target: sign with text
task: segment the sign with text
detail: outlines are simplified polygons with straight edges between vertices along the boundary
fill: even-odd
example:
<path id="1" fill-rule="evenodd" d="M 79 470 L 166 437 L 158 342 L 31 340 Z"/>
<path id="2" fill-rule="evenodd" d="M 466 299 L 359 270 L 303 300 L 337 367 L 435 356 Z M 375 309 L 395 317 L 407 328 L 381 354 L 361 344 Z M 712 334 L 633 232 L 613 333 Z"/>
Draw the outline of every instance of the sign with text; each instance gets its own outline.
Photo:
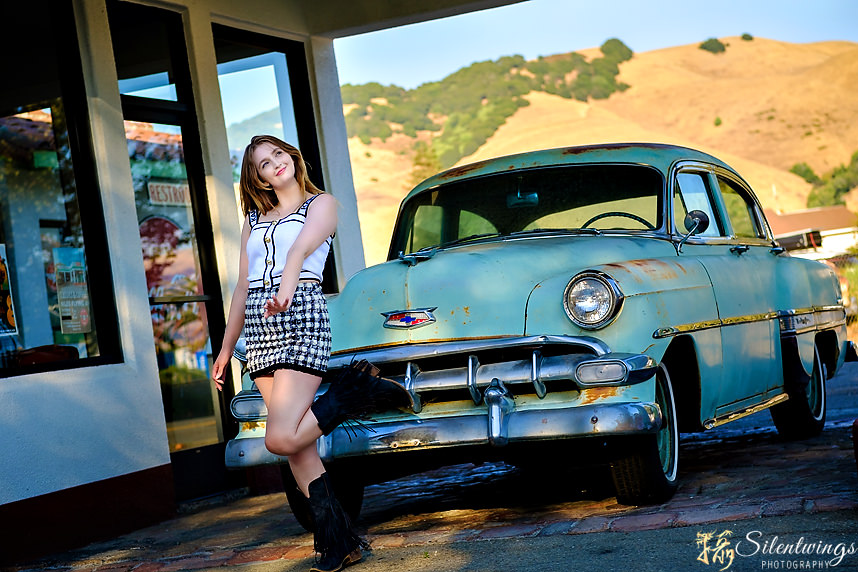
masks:
<path id="1" fill-rule="evenodd" d="M 147 184 L 150 205 L 171 206 L 190 206 L 190 195 L 188 183 L 161 181 L 153 181 L 149 180 Z"/>
<path id="2" fill-rule="evenodd" d="M 84 252 L 82 248 L 64 247 L 53 248 L 54 263 L 61 329 L 63 334 L 88 333 L 92 330 L 90 305 L 84 260 Z"/>

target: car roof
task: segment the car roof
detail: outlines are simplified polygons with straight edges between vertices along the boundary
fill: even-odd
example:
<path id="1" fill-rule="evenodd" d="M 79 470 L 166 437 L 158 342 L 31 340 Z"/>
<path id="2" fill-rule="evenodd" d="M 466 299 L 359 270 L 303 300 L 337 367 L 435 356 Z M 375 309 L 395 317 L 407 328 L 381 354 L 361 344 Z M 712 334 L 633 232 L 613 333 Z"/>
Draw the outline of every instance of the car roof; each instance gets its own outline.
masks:
<path id="1" fill-rule="evenodd" d="M 616 163 L 650 165 L 667 174 L 672 164 L 678 161 L 699 161 L 719 165 L 735 173 L 728 165 L 715 157 L 706 153 L 682 146 L 654 143 L 613 143 L 605 144 L 565 147 L 528 152 L 495 158 L 455 167 L 428 178 L 416 186 L 408 195 L 405 200 L 424 190 L 448 183 L 512 170 L 576 164 Z"/>

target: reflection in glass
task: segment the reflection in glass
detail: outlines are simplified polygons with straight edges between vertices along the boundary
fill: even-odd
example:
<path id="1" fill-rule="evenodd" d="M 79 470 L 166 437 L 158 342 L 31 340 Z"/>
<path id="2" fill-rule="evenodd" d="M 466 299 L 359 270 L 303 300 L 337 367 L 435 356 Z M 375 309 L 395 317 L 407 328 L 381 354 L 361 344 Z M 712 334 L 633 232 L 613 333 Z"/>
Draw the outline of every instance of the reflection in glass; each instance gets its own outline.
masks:
<path id="1" fill-rule="evenodd" d="M 91 286 L 84 247 L 83 231 L 62 100 L 55 99 L 21 113 L 0 117 L 0 370 L 7 375 L 14 368 L 100 355 L 97 332 L 93 320 Z"/>
<path id="2" fill-rule="evenodd" d="M 215 415 L 213 385 L 210 379 L 211 351 L 205 301 L 193 297 L 204 297 L 192 206 L 185 165 L 181 130 L 177 127 L 126 120 L 125 125 L 147 284 L 151 304 L 151 317 L 170 447 L 174 451 L 220 442 L 219 416 Z"/>
<path id="3" fill-rule="evenodd" d="M 299 145 L 287 63 L 285 54 L 216 37 L 215 45 L 217 54 L 219 82 L 235 181 L 238 182 L 238 168 L 243 151 L 252 136 L 259 134 L 271 134 L 295 145 Z"/>

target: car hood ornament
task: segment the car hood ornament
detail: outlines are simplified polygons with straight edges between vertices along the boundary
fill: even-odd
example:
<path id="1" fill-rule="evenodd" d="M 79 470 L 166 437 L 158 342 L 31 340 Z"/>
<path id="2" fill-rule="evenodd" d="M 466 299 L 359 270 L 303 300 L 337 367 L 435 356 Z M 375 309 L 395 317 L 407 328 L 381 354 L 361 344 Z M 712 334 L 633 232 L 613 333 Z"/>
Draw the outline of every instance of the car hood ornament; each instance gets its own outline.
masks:
<path id="1" fill-rule="evenodd" d="M 427 325 L 436 321 L 433 312 L 437 307 L 424 308 L 409 310 L 400 310 L 381 313 L 386 318 L 383 325 L 385 328 L 402 329 L 414 328 Z"/>

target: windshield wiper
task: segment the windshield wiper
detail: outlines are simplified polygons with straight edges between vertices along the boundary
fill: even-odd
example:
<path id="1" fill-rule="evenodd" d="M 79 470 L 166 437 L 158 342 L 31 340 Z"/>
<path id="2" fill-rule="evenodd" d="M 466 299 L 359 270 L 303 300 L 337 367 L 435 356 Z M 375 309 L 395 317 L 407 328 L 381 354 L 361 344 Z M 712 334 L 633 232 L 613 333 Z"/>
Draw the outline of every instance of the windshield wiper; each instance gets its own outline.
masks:
<path id="1" fill-rule="evenodd" d="M 421 261 L 430 259 L 441 249 L 461 244 L 470 241 L 485 238 L 502 236 L 501 232 L 484 233 L 474 234 L 437 245 L 426 246 L 410 254 L 400 253 L 397 258 L 401 261 L 406 263 L 412 266 Z"/>
<path id="2" fill-rule="evenodd" d="M 498 232 L 491 232 L 487 233 L 482 233 L 474 234 L 443 243 L 438 247 L 444 248 L 483 238 L 496 237 L 502 236 L 502 233 Z"/>
<path id="3" fill-rule="evenodd" d="M 586 233 L 596 235 L 601 235 L 602 233 L 598 229 L 590 228 L 539 228 L 535 229 L 516 231 L 509 234 L 513 236 L 529 234 L 550 234 L 559 235 L 563 234 Z"/>
<path id="4" fill-rule="evenodd" d="M 413 266 L 419 262 L 425 260 L 432 258 L 438 250 L 438 246 L 432 246 L 428 247 L 425 247 L 415 252 L 406 255 L 404 252 L 400 252 L 397 258 L 401 261 L 406 263 L 410 266 Z"/>

